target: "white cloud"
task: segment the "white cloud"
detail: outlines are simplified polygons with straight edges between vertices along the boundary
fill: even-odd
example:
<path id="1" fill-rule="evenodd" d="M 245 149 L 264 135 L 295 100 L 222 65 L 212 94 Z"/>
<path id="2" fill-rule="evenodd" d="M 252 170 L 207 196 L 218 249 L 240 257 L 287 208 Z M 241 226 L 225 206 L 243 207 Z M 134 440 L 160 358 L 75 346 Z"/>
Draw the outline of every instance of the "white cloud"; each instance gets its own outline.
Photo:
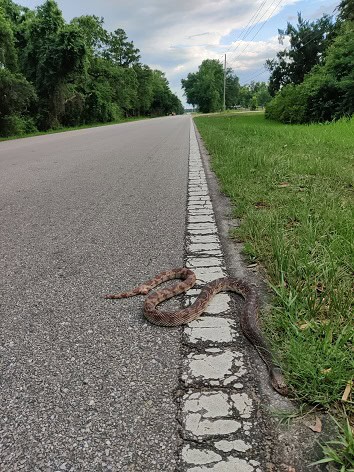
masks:
<path id="1" fill-rule="evenodd" d="M 195 72 L 203 60 L 208 58 L 223 60 L 223 54 L 229 49 L 228 56 L 230 65 L 234 66 L 237 74 L 241 79 L 261 71 L 266 59 L 274 56 L 281 47 L 274 35 L 277 27 L 285 26 L 285 18 L 282 25 L 275 26 L 268 38 L 263 29 L 263 35 L 256 33 L 262 24 L 271 14 L 272 17 L 281 11 L 285 13 L 290 5 L 299 4 L 304 0 L 247 0 L 177 0 L 99 0 L 75 0 L 56 0 L 67 19 L 84 14 L 93 14 L 104 17 L 106 28 L 111 31 L 117 28 L 124 28 L 129 38 L 141 51 L 142 61 L 153 68 L 157 68 L 165 72 L 173 90 L 182 98 L 180 80 L 190 72 Z M 253 17 L 255 25 L 249 35 L 241 41 L 240 37 L 236 38 L 234 33 L 246 27 Z M 334 0 L 314 0 L 313 10 L 329 8 Z M 40 0 L 18 0 L 20 4 L 32 7 Z"/>
<path id="2" fill-rule="evenodd" d="M 272 0 L 255 0 L 247 2 L 243 0 L 182 0 L 178 2 L 167 0 L 151 0 L 143 5 L 132 2 L 134 15 L 129 18 L 120 15 L 119 21 L 112 29 L 120 25 L 124 27 L 141 51 L 143 61 L 152 67 L 161 69 L 165 72 L 173 90 L 182 98 L 182 92 L 180 86 L 180 80 L 190 72 L 194 72 L 204 59 L 214 59 L 223 60 L 223 53 L 230 47 L 230 59 L 240 55 L 236 62 L 229 64 L 237 66 L 237 72 L 247 70 L 251 73 L 257 68 L 261 68 L 267 58 L 274 55 L 279 49 L 277 38 L 271 38 L 267 41 L 253 41 L 247 40 L 240 42 L 225 44 L 225 39 L 234 31 L 245 27 L 261 6 L 261 11 L 256 19 L 264 21 L 271 13 L 274 15 L 287 5 L 295 3 L 299 0 L 284 0 L 280 7 L 279 2 Z M 258 30 L 257 23 L 248 38 L 252 38 Z M 239 48 L 232 54 L 237 44 Z M 144 21 L 145 27 L 141 27 Z"/>

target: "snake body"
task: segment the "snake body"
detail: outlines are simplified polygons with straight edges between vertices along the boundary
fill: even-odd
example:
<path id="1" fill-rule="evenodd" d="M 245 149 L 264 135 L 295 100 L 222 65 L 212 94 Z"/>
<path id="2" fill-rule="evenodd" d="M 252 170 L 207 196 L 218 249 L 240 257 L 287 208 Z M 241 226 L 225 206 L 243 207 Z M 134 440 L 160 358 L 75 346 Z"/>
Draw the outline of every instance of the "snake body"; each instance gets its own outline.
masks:
<path id="1" fill-rule="evenodd" d="M 253 287 L 244 280 L 228 277 L 216 279 L 206 284 L 192 305 L 186 308 L 172 312 L 159 310 L 156 308 L 161 302 L 187 291 L 195 285 L 196 279 L 195 273 L 191 270 L 186 268 L 176 268 L 161 273 L 130 291 L 115 294 L 105 295 L 106 299 L 118 299 L 132 297 L 138 295 L 147 295 L 149 291 L 164 282 L 174 279 L 182 279 L 170 287 L 161 289 L 153 292 L 146 297 L 144 304 L 144 315 L 153 324 L 172 327 L 186 324 L 198 318 L 204 311 L 214 296 L 221 291 L 231 291 L 240 294 L 246 301 L 240 319 L 241 328 L 244 334 L 254 346 L 267 367 L 270 377 L 271 384 L 278 393 L 286 395 L 288 390 L 280 369 L 274 365 L 271 354 L 259 327 L 258 314 L 259 310 L 257 293 Z"/>

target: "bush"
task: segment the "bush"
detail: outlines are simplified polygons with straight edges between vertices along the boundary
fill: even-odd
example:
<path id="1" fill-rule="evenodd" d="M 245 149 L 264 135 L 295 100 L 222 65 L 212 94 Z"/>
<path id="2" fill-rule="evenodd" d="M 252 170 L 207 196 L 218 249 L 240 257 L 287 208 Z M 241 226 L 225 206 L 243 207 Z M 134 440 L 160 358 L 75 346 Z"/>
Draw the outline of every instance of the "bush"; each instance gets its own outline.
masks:
<path id="1" fill-rule="evenodd" d="M 0 118 L 0 135 L 4 137 L 24 135 L 38 131 L 36 127 L 32 118 L 28 117 L 23 117 L 16 115 L 8 115 Z"/>
<path id="2" fill-rule="evenodd" d="M 65 110 L 63 115 L 61 118 L 61 123 L 65 126 L 76 126 L 80 125 L 83 121 L 83 114 L 85 106 L 85 98 L 83 94 L 74 91 L 73 95 L 65 100 L 64 108 Z"/>
<path id="3" fill-rule="evenodd" d="M 117 104 L 113 103 L 109 100 L 98 90 L 93 90 L 90 94 L 86 96 L 85 104 L 84 117 L 84 123 L 107 122 L 116 121 L 122 116 L 122 112 L 120 108 Z"/>
<path id="4" fill-rule="evenodd" d="M 255 111 L 256 110 L 258 105 L 257 102 L 257 97 L 255 96 L 254 95 L 250 101 L 249 106 L 249 107 L 251 111 Z"/>
<path id="5" fill-rule="evenodd" d="M 277 94 L 272 101 L 267 104 L 265 116 L 267 118 L 286 123 L 300 123 L 323 122 L 336 120 L 344 116 L 350 116 L 354 110 L 350 105 L 348 98 L 347 87 L 343 87 L 343 82 L 339 82 L 334 78 L 328 74 L 324 74 L 320 66 L 318 70 L 307 76 L 302 84 L 296 85 L 288 85 L 282 88 Z"/>
<path id="6" fill-rule="evenodd" d="M 32 104 L 36 102 L 37 97 L 33 85 L 27 81 L 23 75 L 17 73 L 13 73 L 9 70 L 5 68 L 1 68 L 1 62 L 0 64 L 0 119 L 7 119 L 11 116 L 19 116 L 26 113 Z"/>
<path id="7" fill-rule="evenodd" d="M 314 67 L 310 73 L 306 75 L 304 81 L 298 85 L 287 85 L 281 89 L 266 107 L 266 117 L 285 123 L 303 123 L 332 121 L 345 116 L 350 117 L 354 112 L 354 29 L 350 24 L 344 24 L 340 33 L 329 48 L 324 65 Z"/>
<path id="8" fill-rule="evenodd" d="M 334 78 L 327 74 L 324 74 L 320 67 L 317 71 L 307 77 L 301 87 L 306 98 L 306 118 L 303 122 L 321 122 L 332 121 L 341 117 L 343 114 L 341 110 L 341 106 L 343 99 L 343 92 L 340 87 L 340 85 Z"/>
<path id="9" fill-rule="evenodd" d="M 300 86 L 289 84 L 281 89 L 271 101 L 266 105 L 265 118 L 271 119 L 285 123 L 302 123 L 306 121 L 306 99 Z"/>

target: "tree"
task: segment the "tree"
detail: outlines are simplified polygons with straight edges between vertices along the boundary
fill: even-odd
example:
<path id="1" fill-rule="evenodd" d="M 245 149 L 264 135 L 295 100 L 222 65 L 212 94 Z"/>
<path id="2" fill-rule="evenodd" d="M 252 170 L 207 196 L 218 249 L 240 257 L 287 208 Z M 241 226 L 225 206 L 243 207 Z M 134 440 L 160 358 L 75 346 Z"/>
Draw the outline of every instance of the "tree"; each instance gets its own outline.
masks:
<path id="1" fill-rule="evenodd" d="M 14 36 L 10 21 L 7 20 L 2 12 L 0 7 L 0 69 L 5 67 L 14 72 L 17 68 L 17 54 L 14 41 Z"/>
<path id="2" fill-rule="evenodd" d="M 182 87 L 184 90 L 184 94 L 187 98 L 187 102 L 193 106 L 194 109 L 198 104 L 199 102 L 198 78 L 198 74 L 196 73 L 189 73 L 186 79 L 181 79 Z"/>
<path id="3" fill-rule="evenodd" d="M 43 67 L 43 57 L 47 52 L 47 47 L 51 45 L 55 39 L 60 29 L 64 27 L 64 21 L 62 14 L 54 0 L 47 0 L 44 4 L 38 7 L 35 15 L 27 26 L 26 35 L 26 46 L 23 52 L 23 56 L 22 64 L 27 78 L 35 84 L 40 86 L 40 81 L 43 74 L 41 70 Z"/>
<path id="4" fill-rule="evenodd" d="M 138 110 L 138 114 L 144 114 L 149 113 L 150 108 L 152 104 L 154 94 L 153 85 L 153 71 L 146 65 L 141 65 L 139 64 L 134 66 L 135 71 L 138 84 L 137 96 Z"/>
<path id="5" fill-rule="evenodd" d="M 18 72 L 18 67 L 17 52 L 15 46 L 15 40 L 11 23 L 0 8 L 0 110 L 0 135 L 9 135 L 24 132 L 26 127 L 25 120 L 23 116 L 28 111 L 28 107 L 35 101 L 36 97 L 34 87 L 27 81 L 23 75 Z M 12 6 L 7 2 L 8 9 Z"/>
<path id="6" fill-rule="evenodd" d="M 257 97 L 257 101 L 259 106 L 263 107 L 267 106 L 266 105 L 271 99 L 272 98 L 269 92 L 268 88 L 268 84 L 264 82 L 260 82 L 262 83 L 259 83 L 259 87 L 256 95 Z"/>
<path id="7" fill-rule="evenodd" d="M 119 28 L 109 35 L 108 48 L 105 54 L 108 59 L 115 64 L 125 68 L 138 63 L 140 58 L 139 49 L 135 48 L 133 42 L 128 41 L 128 39 L 124 30 Z"/>
<path id="8" fill-rule="evenodd" d="M 151 106 L 151 115 L 164 115 L 174 113 L 179 114 L 183 113 L 183 107 L 180 101 L 177 96 L 173 94 L 169 88 L 169 85 L 164 73 L 158 70 L 154 70 L 152 75 L 153 81 L 153 98 Z"/>
<path id="9" fill-rule="evenodd" d="M 188 103 L 198 107 L 198 110 L 204 113 L 220 110 L 222 106 L 223 80 L 223 67 L 219 60 L 205 60 L 199 67 L 197 72 L 193 73 L 189 73 L 186 79 L 181 79 L 182 87 Z"/>
<path id="10" fill-rule="evenodd" d="M 0 10 L 2 10 L 2 13 L 6 19 L 10 21 L 10 23 L 14 25 L 19 23 L 23 11 L 27 11 L 28 9 L 19 5 L 15 4 L 12 0 L 0 0 Z"/>
<path id="11" fill-rule="evenodd" d="M 199 67 L 197 72 L 193 73 L 189 73 L 186 79 L 182 79 L 182 87 L 188 103 L 198 107 L 199 110 L 204 113 L 217 111 L 221 109 L 223 104 L 224 72 L 222 62 L 208 59 L 203 61 Z M 231 69 L 227 69 L 226 74 L 226 94 L 225 101 L 228 106 L 233 106 L 237 103 L 240 88 L 238 78 L 233 74 Z"/>
<path id="12" fill-rule="evenodd" d="M 336 26 L 330 16 L 324 15 L 318 20 L 311 22 L 305 21 L 299 12 L 298 17 L 298 24 L 294 26 L 288 23 L 285 31 L 279 29 L 279 41 L 282 45 L 285 36 L 289 36 L 290 42 L 290 47 L 278 53 L 277 58 L 266 61 L 266 66 L 271 73 L 269 83 L 269 91 L 272 96 L 283 86 L 287 84 L 298 84 L 302 82 L 306 74 L 310 72 L 315 65 L 323 63 L 325 51 L 334 39 L 336 30 Z"/>
<path id="13" fill-rule="evenodd" d="M 86 46 L 87 50 L 90 55 L 102 56 L 104 52 L 108 45 L 109 38 L 109 34 L 103 26 L 104 20 L 102 17 L 100 18 L 94 15 L 85 15 L 83 16 L 77 17 L 72 20 L 71 23 L 79 28 L 83 36 Z"/>
<path id="14" fill-rule="evenodd" d="M 35 99 L 35 92 L 33 86 L 20 74 L 15 74 L 4 68 L 0 70 L 0 94 L 1 98 L 0 105 L 0 119 L 13 114 L 20 114 L 26 111 L 27 107 L 30 105 L 31 101 Z"/>
<path id="15" fill-rule="evenodd" d="M 252 91 L 249 84 L 248 84 L 240 87 L 240 90 L 238 104 L 239 105 L 244 108 L 248 108 L 249 106 L 250 101 L 253 95 Z"/>
<path id="16" fill-rule="evenodd" d="M 226 75 L 226 85 L 225 102 L 226 108 L 230 108 L 234 107 L 239 104 L 240 93 L 240 89 L 239 78 L 233 73 L 232 69 L 228 68 Z"/>
<path id="17" fill-rule="evenodd" d="M 85 39 L 79 27 L 75 25 L 66 25 L 61 12 L 54 0 L 47 0 L 44 4 L 37 8 L 37 13 L 28 26 L 26 38 L 27 42 L 23 57 L 23 65 L 27 78 L 35 84 L 39 100 L 39 117 L 38 124 L 41 129 L 47 129 L 59 126 L 61 115 L 65 113 L 66 86 L 75 80 L 77 76 L 85 73 L 86 65 L 86 52 Z"/>
<path id="18" fill-rule="evenodd" d="M 342 0 L 339 6 L 338 5 L 339 15 L 342 21 L 348 20 L 353 22 L 354 20 L 354 0 Z"/>
<path id="19" fill-rule="evenodd" d="M 272 99 L 268 90 L 268 84 L 264 82 L 256 82 L 252 81 L 251 83 L 240 87 L 239 99 L 237 104 L 245 108 L 255 109 L 259 106 L 263 107 Z"/>
<path id="20" fill-rule="evenodd" d="M 126 116 L 129 116 L 135 114 L 135 111 L 138 106 L 138 83 L 136 71 L 132 68 L 116 67 L 114 71 L 114 76 L 113 80 L 112 85 L 114 92 L 113 99 L 123 111 Z"/>

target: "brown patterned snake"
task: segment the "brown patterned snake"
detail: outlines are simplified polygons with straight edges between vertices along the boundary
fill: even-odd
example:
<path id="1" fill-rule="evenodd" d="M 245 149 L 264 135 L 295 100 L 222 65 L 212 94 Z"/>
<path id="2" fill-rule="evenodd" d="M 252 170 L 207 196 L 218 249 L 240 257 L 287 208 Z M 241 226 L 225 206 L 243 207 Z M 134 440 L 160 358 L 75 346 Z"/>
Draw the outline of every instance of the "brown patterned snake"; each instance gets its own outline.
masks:
<path id="1" fill-rule="evenodd" d="M 240 318 L 241 329 L 245 335 L 255 347 L 268 369 L 272 386 L 278 392 L 283 395 L 287 395 L 288 391 L 280 369 L 274 365 L 270 352 L 260 330 L 258 320 L 258 299 L 256 291 L 249 284 L 242 280 L 228 277 L 216 279 L 204 286 L 194 303 L 190 307 L 173 312 L 160 311 L 155 307 L 162 302 L 186 291 L 194 286 L 196 279 L 194 272 L 186 268 L 178 268 L 162 272 L 131 291 L 104 296 L 108 299 L 116 299 L 132 297 L 140 294 L 145 295 L 153 288 L 166 281 L 173 279 L 183 279 L 170 287 L 158 290 L 147 296 L 144 303 L 144 315 L 153 324 L 164 326 L 177 326 L 186 324 L 200 316 L 216 293 L 223 291 L 232 291 L 242 295 L 246 302 Z"/>

